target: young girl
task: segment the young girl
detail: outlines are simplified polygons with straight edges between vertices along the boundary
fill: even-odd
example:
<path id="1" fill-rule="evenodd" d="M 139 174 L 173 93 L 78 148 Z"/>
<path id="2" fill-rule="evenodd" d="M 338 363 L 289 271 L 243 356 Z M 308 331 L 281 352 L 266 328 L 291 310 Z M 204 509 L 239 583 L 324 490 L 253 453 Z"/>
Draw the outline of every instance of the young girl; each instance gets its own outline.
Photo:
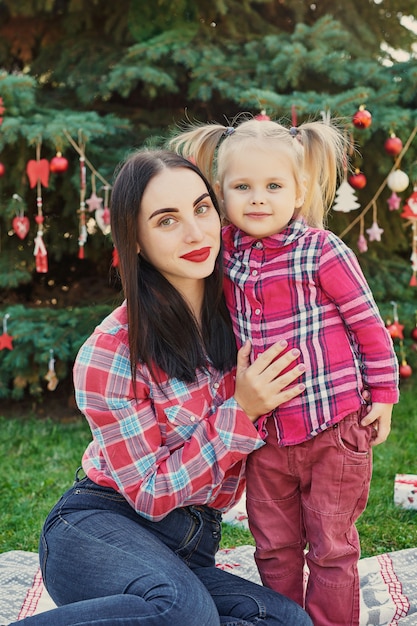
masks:
<path id="1" fill-rule="evenodd" d="M 306 608 L 316 626 L 359 625 L 359 583 L 357 563 L 361 552 L 355 522 L 366 506 L 371 477 L 372 447 L 388 437 L 393 403 L 398 401 L 398 364 L 391 340 L 354 254 L 338 237 L 323 228 L 324 215 L 331 205 L 346 148 L 343 134 L 336 126 L 316 121 L 289 128 L 272 121 L 245 120 L 235 128 L 212 124 L 194 128 L 171 140 L 171 145 L 196 162 L 215 183 L 229 224 L 222 230 L 225 248 L 226 298 L 239 345 L 251 340 L 253 361 L 276 340 L 285 339 L 290 347 L 299 346 L 306 368 L 304 393 L 259 419 L 258 428 L 266 437 L 266 445 L 251 456 L 247 468 L 247 503 L 250 527 L 256 541 L 256 561 L 264 584 L 289 596 Z M 303 572 L 306 561 L 310 575 L 305 590 Z M 362 399 L 367 389 L 370 393 L 370 407 Z"/>

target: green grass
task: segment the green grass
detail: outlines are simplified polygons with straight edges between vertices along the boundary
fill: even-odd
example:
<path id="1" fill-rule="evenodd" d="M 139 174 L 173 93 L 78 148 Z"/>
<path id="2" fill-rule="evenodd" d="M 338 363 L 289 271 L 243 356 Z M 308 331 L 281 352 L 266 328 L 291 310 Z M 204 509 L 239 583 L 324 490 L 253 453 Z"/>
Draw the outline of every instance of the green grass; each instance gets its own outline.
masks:
<path id="1" fill-rule="evenodd" d="M 36 551 L 39 534 L 43 521 L 49 510 L 65 489 L 72 483 L 75 471 L 90 437 L 87 423 L 80 418 L 64 423 L 29 416 L 21 419 L 0 417 L 0 552 L 17 549 Z M 406 473 L 417 474 L 417 415 L 416 390 L 408 380 L 403 386 L 400 403 L 394 408 L 393 427 L 388 441 L 374 449 L 374 470 L 368 507 L 357 524 L 361 539 L 362 555 L 367 556 L 417 546 L 417 511 L 403 510 L 394 505 L 393 498 L 394 478 L 396 473 Z M 222 547 L 254 543 L 251 535 L 245 529 L 224 525 Z"/>

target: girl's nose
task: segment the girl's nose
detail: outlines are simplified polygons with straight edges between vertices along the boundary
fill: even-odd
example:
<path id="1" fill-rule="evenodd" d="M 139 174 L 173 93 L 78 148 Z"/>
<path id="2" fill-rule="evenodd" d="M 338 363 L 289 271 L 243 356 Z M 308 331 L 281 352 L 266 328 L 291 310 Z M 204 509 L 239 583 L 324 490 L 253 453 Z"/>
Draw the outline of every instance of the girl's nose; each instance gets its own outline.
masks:
<path id="1" fill-rule="evenodd" d="M 265 203 L 264 198 L 264 197 L 261 191 L 254 191 L 251 198 L 251 203 L 252 205 L 256 205 L 260 204 L 262 205 Z"/>

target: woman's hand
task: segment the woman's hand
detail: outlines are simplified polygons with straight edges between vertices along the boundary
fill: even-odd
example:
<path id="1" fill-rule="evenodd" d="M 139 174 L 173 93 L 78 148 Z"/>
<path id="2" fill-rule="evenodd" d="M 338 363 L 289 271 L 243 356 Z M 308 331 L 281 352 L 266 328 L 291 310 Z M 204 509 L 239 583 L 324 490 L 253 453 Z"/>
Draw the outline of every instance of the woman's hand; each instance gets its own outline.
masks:
<path id="1" fill-rule="evenodd" d="M 258 356 L 255 362 L 250 364 L 251 343 L 247 341 L 238 352 L 237 362 L 236 385 L 234 397 L 251 421 L 255 422 L 260 416 L 269 412 L 281 404 L 295 397 L 304 391 L 305 387 L 302 383 L 289 387 L 305 370 L 305 365 L 299 364 L 284 374 L 280 373 L 300 356 L 300 351 L 296 349 L 291 350 L 280 356 L 287 346 L 285 341 L 278 342 Z"/>

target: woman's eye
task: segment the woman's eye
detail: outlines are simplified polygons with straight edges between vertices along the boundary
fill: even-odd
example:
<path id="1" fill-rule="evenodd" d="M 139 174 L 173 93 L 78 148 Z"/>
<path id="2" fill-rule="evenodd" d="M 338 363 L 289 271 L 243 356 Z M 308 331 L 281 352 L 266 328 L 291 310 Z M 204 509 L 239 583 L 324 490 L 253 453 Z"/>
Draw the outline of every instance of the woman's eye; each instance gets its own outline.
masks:
<path id="1" fill-rule="evenodd" d="M 206 204 L 202 205 L 201 205 L 196 208 L 196 214 L 201 215 L 207 213 L 210 207 Z"/>
<path id="2" fill-rule="evenodd" d="M 175 221 L 173 217 L 166 217 L 161 220 L 160 221 L 158 225 L 161 226 L 170 226 Z"/>

